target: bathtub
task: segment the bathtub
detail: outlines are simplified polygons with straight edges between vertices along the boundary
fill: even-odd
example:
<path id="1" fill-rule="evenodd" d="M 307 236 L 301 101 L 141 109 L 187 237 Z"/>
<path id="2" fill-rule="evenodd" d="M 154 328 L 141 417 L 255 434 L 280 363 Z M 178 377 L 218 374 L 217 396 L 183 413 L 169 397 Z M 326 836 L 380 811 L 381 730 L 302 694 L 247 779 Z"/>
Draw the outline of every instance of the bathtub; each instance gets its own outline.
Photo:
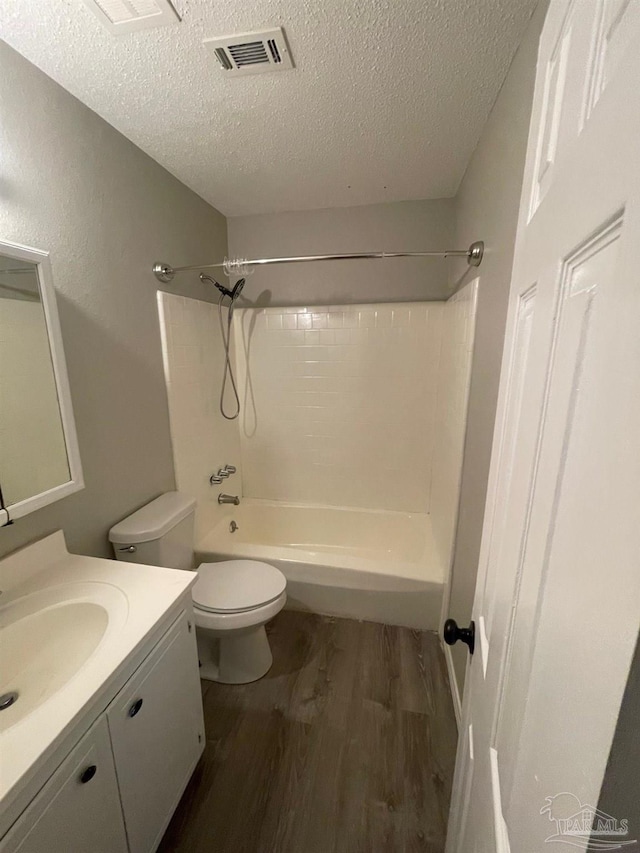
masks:
<path id="1" fill-rule="evenodd" d="M 444 568 L 434 545 L 429 514 L 422 514 L 293 504 L 244 498 L 238 507 L 226 507 L 222 519 L 220 509 L 211 505 L 198 508 L 196 555 L 198 562 L 240 559 L 262 560 L 279 568 L 287 577 L 288 608 L 422 629 L 438 630 L 444 578 Z M 232 533 L 233 521 L 237 527 Z"/>

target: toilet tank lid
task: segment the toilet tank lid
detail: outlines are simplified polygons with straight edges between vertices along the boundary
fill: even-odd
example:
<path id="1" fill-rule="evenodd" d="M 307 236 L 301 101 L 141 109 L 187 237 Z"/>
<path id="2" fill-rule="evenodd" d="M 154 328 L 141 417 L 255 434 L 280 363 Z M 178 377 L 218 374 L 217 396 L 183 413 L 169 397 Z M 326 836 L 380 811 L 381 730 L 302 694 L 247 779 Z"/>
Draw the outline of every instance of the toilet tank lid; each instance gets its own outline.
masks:
<path id="1" fill-rule="evenodd" d="M 120 544 L 133 544 L 151 541 L 160 538 L 195 510 L 196 501 L 176 491 L 165 493 L 113 526 L 109 532 L 109 542 Z"/>

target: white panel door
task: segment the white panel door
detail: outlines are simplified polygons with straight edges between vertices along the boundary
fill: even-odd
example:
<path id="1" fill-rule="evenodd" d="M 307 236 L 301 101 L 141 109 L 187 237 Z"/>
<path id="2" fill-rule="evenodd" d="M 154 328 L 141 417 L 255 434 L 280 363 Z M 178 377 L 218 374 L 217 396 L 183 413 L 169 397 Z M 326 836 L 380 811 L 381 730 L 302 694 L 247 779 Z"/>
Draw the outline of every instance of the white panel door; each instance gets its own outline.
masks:
<path id="1" fill-rule="evenodd" d="M 183 613 L 109 706 L 107 715 L 129 845 L 130 853 L 149 853 L 157 847 L 204 747 L 204 730 L 195 633 L 192 618 Z"/>
<path id="2" fill-rule="evenodd" d="M 106 719 L 102 716 L 76 746 L 0 843 L 0 853 L 127 853 L 128 849 Z"/>
<path id="3" fill-rule="evenodd" d="M 640 0 L 551 0 L 541 40 L 511 291 L 498 413 L 473 616 L 476 628 L 476 649 L 468 668 L 447 849 L 448 853 L 539 853 L 543 851 L 587 849 L 598 798 L 640 624 L 640 276 L 637 269 L 640 230 Z M 630 816 L 615 815 L 597 849 L 610 849 L 628 840 L 618 822 Z"/>

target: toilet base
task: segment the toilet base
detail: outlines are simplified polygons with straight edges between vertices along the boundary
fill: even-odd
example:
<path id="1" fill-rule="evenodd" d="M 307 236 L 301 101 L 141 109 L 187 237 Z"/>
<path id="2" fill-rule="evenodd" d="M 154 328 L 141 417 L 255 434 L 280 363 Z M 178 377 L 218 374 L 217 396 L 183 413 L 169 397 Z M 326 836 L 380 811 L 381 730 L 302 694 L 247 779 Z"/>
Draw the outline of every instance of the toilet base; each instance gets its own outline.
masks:
<path id="1" fill-rule="evenodd" d="M 200 666 L 200 677 L 206 680 L 229 684 L 244 684 L 258 680 L 268 672 L 273 662 L 273 658 L 264 625 L 236 632 L 223 631 L 219 632 L 197 628 L 196 632 Z"/>

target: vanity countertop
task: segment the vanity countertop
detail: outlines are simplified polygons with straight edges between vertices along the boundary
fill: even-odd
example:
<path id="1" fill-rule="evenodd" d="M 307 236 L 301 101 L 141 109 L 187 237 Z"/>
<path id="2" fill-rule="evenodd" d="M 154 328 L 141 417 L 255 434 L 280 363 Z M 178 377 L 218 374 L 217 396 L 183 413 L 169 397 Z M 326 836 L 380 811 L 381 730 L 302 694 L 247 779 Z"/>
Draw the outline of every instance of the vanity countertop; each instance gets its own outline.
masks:
<path id="1" fill-rule="evenodd" d="M 26 668 L 23 677 L 26 682 L 23 700 L 29 711 L 0 732 L 0 837 L 80 736 L 126 682 L 145 655 L 182 609 L 191 606 L 190 587 L 196 582 L 197 573 L 69 554 L 61 530 L 0 560 L 0 626 L 10 623 L 5 629 L 8 633 L 19 619 L 29 620 L 35 612 L 43 638 L 49 637 L 48 659 Z M 0 693 L 5 693 L 5 674 L 16 670 L 15 658 L 23 654 L 25 642 L 21 639 L 13 651 L 10 633 L 5 644 L 0 638 Z M 58 622 L 68 634 L 69 644 L 57 655 L 55 629 Z M 34 655 L 41 640 L 37 630 L 29 631 L 27 621 L 22 621 L 22 636 L 34 644 Z M 95 636 L 90 641 L 82 634 L 84 622 Z M 82 664 L 70 674 L 74 654 Z M 19 691 L 20 676 L 13 678 Z M 72 605 L 64 614 L 60 609 Z M 85 640 L 90 644 L 82 651 Z"/>

